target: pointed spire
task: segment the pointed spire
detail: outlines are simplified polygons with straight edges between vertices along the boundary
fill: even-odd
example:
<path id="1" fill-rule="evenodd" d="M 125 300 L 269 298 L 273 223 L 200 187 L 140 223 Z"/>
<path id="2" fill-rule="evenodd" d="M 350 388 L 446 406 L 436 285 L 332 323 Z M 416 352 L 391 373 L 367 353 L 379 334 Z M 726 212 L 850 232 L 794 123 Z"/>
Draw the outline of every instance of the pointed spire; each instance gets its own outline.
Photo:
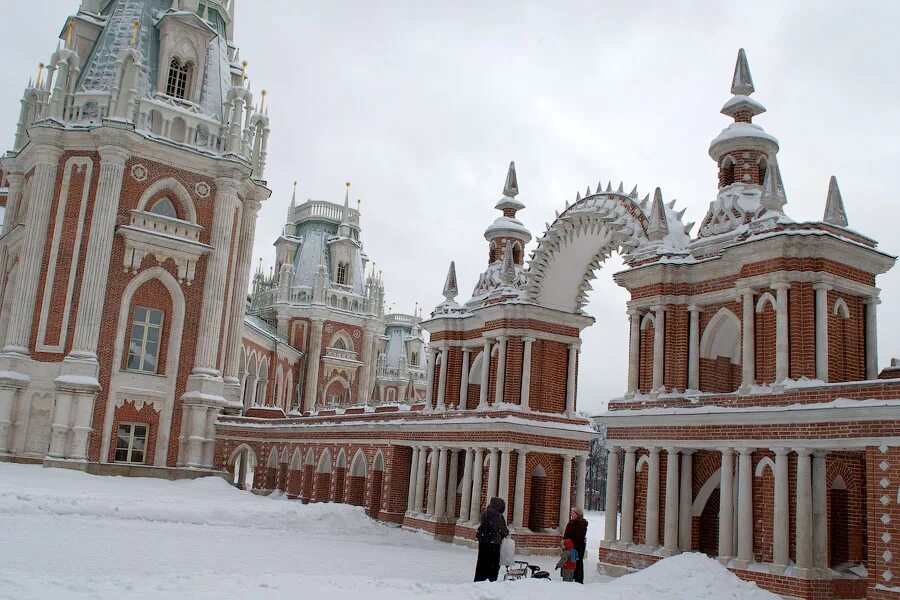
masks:
<path id="1" fill-rule="evenodd" d="M 776 156 L 772 155 L 770 159 L 763 184 L 763 192 L 761 200 L 761 205 L 767 209 L 779 212 L 783 212 L 783 207 L 786 203 L 786 196 Z"/>
<path id="2" fill-rule="evenodd" d="M 443 289 L 443 294 L 447 302 L 453 302 L 458 294 L 458 288 L 456 271 L 455 266 L 455 262 L 451 261 Z"/>
<path id="3" fill-rule="evenodd" d="M 296 205 L 296 193 L 298 181 L 296 179 L 293 183 L 292 195 L 291 200 L 291 208 L 294 208 Z"/>
<path id="4" fill-rule="evenodd" d="M 731 90 L 732 94 L 750 96 L 755 90 L 750 72 L 745 50 L 740 48 L 738 54 L 734 72 Z"/>
<path id="5" fill-rule="evenodd" d="M 503 190 L 503 195 L 508 197 L 513 198 L 519 193 L 516 170 L 514 161 L 511 161 L 509 167 Z"/>
<path id="6" fill-rule="evenodd" d="M 833 174 L 830 179 L 826 202 L 824 217 L 824 222 L 841 227 L 848 227 L 848 221 L 841 194 L 836 178 Z"/>
<path id="7" fill-rule="evenodd" d="M 514 284 L 516 277 L 515 264 L 513 260 L 512 243 L 508 241 L 505 245 L 501 267 L 499 275 L 502 283 L 508 286 Z"/>
<path id="8" fill-rule="evenodd" d="M 649 224 L 647 234 L 651 241 L 658 241 L 663 239 L 667 236 L 669 232 L 665 209 L 660 188 L 658 186 L 655 191 L 649 217 Z"/>

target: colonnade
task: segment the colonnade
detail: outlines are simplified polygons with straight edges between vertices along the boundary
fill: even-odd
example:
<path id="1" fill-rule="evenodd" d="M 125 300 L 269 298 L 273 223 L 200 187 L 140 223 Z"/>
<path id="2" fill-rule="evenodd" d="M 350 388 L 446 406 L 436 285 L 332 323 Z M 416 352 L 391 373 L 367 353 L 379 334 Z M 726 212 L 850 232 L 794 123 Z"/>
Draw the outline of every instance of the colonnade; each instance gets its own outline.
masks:
<path id="1" fill-rule="evenodd" d="M 665 356 L 665 317 L 669 305 L 657 305 L 644 310 L 629 308 L 630 330 L 628 392 L 632 394 L 640 390 L 640 334 L 642 321 L 646 314 L 652 314 L 654 327 L 652 386 L 650 391 L 657 391 L 664 386 Z M 746 390 L 756 383 L 756 347 L 755 314 L 763 310 L 757 290 L 749 286 L 735 290 L 742 304 L 741 327 L 741 352 L 742 376 L 741 389 Z M 789 315 L 788 291 L 792 284 L 785 282 L 776 282 L 767 287 L 776 291 L 772 302 L 775 312 L 775 383 L 780 383 L 790 376 Z M 832 285 L 821 282 L 813 285 L 815 293 L 815 378 L 829 382 L 828 319 L 833 304 L 828 302 L 828 292 L 834 289 Z M 687 389 L 700 390 L 700 351 L 701 333 L 699 324 L 703 307 L 693 303 L 686 306 L 689 314 Z M 881 303 L 876 294 L 865 298 L 865 378 L 870 380 L 878 377 L 876 306 Z"/>
<path id="2" fill-rule="evenodd" d="M 525 515 L 525 494 L 528 450 L 522 447 L 461 447 L 417 445 L 412 447 L 407 502 L 407 515 L 474 526 L 478 523 L 483 509 L 492 497 L 500 497 L 508 503 L 506 515 L 515 529 L 527 527 Z M 559 526 L 561 531 L 569 520 L 572 498 L 572 467 L 574 461 L 576 468 L 575 504 L 583 509 L 587 457 L 583 455 L 562 454 L 562 483 L 559 501 Z M 513 459 L 516 465 L 514 482 L 509 481 Z M 460 460 L 463 465 L 461 482 L 458 478 Z M 458 492 L 460 494 L 458 514 L 456 509 Z M 428 484 L 426 490 L 426 471 L 428 471 Z M 508 501 L 512 490 L 512 503 Z M 487 462 L 487 474 L 483 472 Z"/>
<path id="3" fill-rule="evenodd" d="M 530 399 L 532 356 L 533 345 L 537 338 L 526 336 L 518 338 L 523 342 L 523 358 L 521 364 L 510 365 L 508 359 L 508 343 L 512 336 L 500 335 L 494 337 L 486 337 L 481 340 L 483 361 L 481 368 L 478 409 L 488 409 L 491 356 L 496 347 L 497 353 L 497 364 L 492 405 L 510 401 L 505 396 L 505 382 L 511 368 L 520 370 L 520 383 L 519 405 L 524 409 L 530 409 Z M 426 406 L 442 411 L 452 407 L 465 409 L 468 403 L 468 388 L 470 383 L 469 374 L 471 367 L 472 353 L 478 346 L 460 346 L 462 354 L 459 394 L 458 398 L 447 398 L 447 391 L 450 345 L 435 341 L 429 348 L 428 370 L 426 396 Z M 566 381 L 566 394 L 565 413 L 575 413 L 576 390 L 577 359 L 580 351 L 580 341 L 568 342 Z M 434 380 L 437 376 L 436 399 Z M 439 368 L 434 368 L 437 363 L 440 356 Z"/>
<path id="4" fill-rule="evenodd" d="M 645 538 L 641 545 L 634 540 L 635 481 L 638 449 L 632 446 L 616 447 L 609 448 L 604 541 L 606 545 L 626 549 L 635 544 L 640 551 L 666 555 L 692 550 L 692 518 L 695 514 L 693 491 L 693 455 L 697 449 L 671 446 L 662 448 L 657 446 L 647 448 L 647 475 L 645 521 Z M 827 569 L 827 518 L 826 451 L 807 448 L 772 447 L 774 455 L 773 563 L 777 570 L 783 570 L 790 562 L 790 506 L 789 459 L 793 453 L 796 467 L 795 512 L 795 564 L 798 569 Z M 718 557 L 722 561 L 742 569 L 754 561 L 753 483 L 754 479 L 753 454 L 757 449 L 749 447 L 725 447 L 716 449 L 721 455 L 721 465 L 718 476 L 719 498 L 718 521 Z M 660 454 L 663 450 L 666 455 L 664 511 L 659 515 Z M 617 508 L 619 504 L 618 467 L 620 449 L 624 460 L 620 530 L 616 526 Z M 660 516 L 664 518 L 662 543 L 658 534 Z"/>

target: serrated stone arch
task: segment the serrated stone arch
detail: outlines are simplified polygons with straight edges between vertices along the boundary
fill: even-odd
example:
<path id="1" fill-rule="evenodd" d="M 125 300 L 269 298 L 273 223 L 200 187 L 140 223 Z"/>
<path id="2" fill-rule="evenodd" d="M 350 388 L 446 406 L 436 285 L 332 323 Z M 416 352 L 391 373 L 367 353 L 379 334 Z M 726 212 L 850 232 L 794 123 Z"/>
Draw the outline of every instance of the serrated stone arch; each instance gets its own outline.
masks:
<path id="1" fill-rule="evenodd" d="M 774 297 L 770 292 L 764 292 L 758 299 L 755 308 L 755 313 L 758 314 L 764 312 L 766 303 L 769 303 L 771 306 L 773 311 L 777 310 L 777 303 Z"/>
<path id="2" fill-rule="evenodd" d="M 840 317 L 844 319 L 850 319 L 850 312 L 846 302 L 843 298 L 838 298 L 835 302 L 833 308 L 833 314 Z"/>
<path id="3" fill-rule="evenodd" d="M 755 477 L 760 477 L 764 476 L 764 472 L 766 468 L 770 468 L 770 474 L 774 475 L 775 469 L 775 463 L 770 457 L 766 456 L 761 459 L 757 464 L 754 473 Z"/>
<path id="4" fill-rule="evenodd" d="M 531 299 L 540 305 L 569 312 L 580 312 L 587 302 L 587 294 L 592 288 L 589 282 L 595 278 L 594 273 L 613 252 L 628 254 L 649 243 L 647 232 L 649 220 L 639 204 L 635 202 L 636 192 L 625 194 L 620 189 L 616 192 L 608 190 L 580 198 L 556 218 L 541 237 L 529 263 L 528 274 L 528 293 Z"/>

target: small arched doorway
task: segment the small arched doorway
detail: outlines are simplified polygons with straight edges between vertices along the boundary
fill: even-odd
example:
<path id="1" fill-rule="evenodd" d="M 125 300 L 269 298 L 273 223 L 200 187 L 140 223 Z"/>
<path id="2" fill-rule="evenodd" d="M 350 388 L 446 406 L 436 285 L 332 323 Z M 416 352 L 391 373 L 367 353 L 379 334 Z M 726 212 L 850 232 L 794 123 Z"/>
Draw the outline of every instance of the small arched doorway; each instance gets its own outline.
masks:
<path id="1" fill-rule="evenodd" d="M 829 566 L 833 568 L 839 567 L 849 562 L 849 528 L 850 530 L 848 492 L 843 478 L 839 474 L 832 482 L 828 494 L 830 534 L 829 553 Z"/>
<path id="2" fill-rule="evenodd" d="M 245 490 L 252 490 L 254 481 L 254 475 L 257 464 L 257 459 L 255 454 L 251 448 L 244 444 L 234 451 L 229 461 L 229 465 L 233 465 L 233 483 L 238 489 Z"/>
<path id="3" fill-rule="evenodd" d="M 334 492 L 332 498 L 334 502 L 341 503 L 345 502 L 345 480 L 347 469 L 347 462 L 346 455 L 343 449 L 341 449 L 338 455 L 334 470 Z"/>
<path id="4" fill-rule="evenodd" d="M 528 527 L 531 531 L 538 532 L 545 528 L 550 527 L 546 513 L 547 482 L 546 473 L 542 466 L 538 465 L 533 471 L 530 480 L 529 508 L 528 517 Z"/>
<path id="5" fill-rule="evenodd" d="M 368 502 L 366 511 L 368 515 L 373 518 L 377 518 L 381 509 L 383 480 L 385 464 L 383 453 L 380 450 L 376 455 L 373 465 L 371 477 L 369 484 Z"/>
<path id="6" fill-rule="evenodd" d="M 365 493 L 367 474 L 367 468 L 364 453 L 359 449 L 355 455 L 351 465 L 349 477 L 349 488 L 348 492 L 347 503 L 356 506 L 363 506 L 365 502 Z"/>
<path id="7" fill-rule="evenodd" d="M 313 502 L 327 502 L 331 500 L 332 464 L 330 451 L 326 448 L 321 454 L 316 471 L 315 484 L 315 488 L 313 492 Z"/>

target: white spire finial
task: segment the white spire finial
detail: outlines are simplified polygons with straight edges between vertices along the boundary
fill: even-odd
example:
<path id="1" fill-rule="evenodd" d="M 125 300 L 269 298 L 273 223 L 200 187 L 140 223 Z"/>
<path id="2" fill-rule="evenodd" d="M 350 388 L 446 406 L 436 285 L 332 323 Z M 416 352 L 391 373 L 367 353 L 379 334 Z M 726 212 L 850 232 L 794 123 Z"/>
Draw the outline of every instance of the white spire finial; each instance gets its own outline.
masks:
<path id="1" fill-rule="evenodd" d="M 515 264 L 513 259 L 512 244 L 508 239 L 505 245 L 499 276 L 501 281 L 504 285 L 511 286 L 515 282 L 516 278 Z"/>
<path id="2" fill-rule="evenodd" d="M 293 183 L 292 195 L 291 202 L 291 206 L 292 208 L 296 206 L 296 191 L 298 182 L 295 180 Z"/>
<path id="3" fill-rule="evenodd" d="M 503 195 L 509 197 L 514 198 L 519 192 L 517 181 L 517 176 L 514 161 L 511 161 L 509 167 L 503 190 Z"/>
<path id="4" fill-rule="evenodd" d="M 734 72 L 731 90 L 732 94 L 749 96 L 755 91 L 745 51 L 742 47 L 738 53 L 737 59 Z"/>
<path id="5" fill-rule="evenodd" d="M 458 287 L 455 266 L 455 262 L 451 261 L 449 269 L 446 278 L 443 290 L 443 294 L 447 302 L 453 302 L 458 294 Z"/>
<path id="6" fill-rule="evenodd" d="M 836 178 L 833 174 L 830 179 L 826 202 L 824 217 L 824 222 L 841 227 L 848 227 L 848 221 L 841 194 Z"/>
<path id="7" fill-rule="evenodd" d="M 786 196 L 776 157 L 772 155 L 768 166 L 763 184 L 763 192 L 761 200 L 762 206 L 769 210 L 783 212 L 783 207 L 786 203 Z"/>
<path id="8" fill-rule="evenodd" d="M 651 241 L 659 241 L 665 238 L 669 234 L 668 223 L 662 197 L 661 189 L 658 186 L 655 190 L 650 212 L 648 229 L 647 234 Z"/>

